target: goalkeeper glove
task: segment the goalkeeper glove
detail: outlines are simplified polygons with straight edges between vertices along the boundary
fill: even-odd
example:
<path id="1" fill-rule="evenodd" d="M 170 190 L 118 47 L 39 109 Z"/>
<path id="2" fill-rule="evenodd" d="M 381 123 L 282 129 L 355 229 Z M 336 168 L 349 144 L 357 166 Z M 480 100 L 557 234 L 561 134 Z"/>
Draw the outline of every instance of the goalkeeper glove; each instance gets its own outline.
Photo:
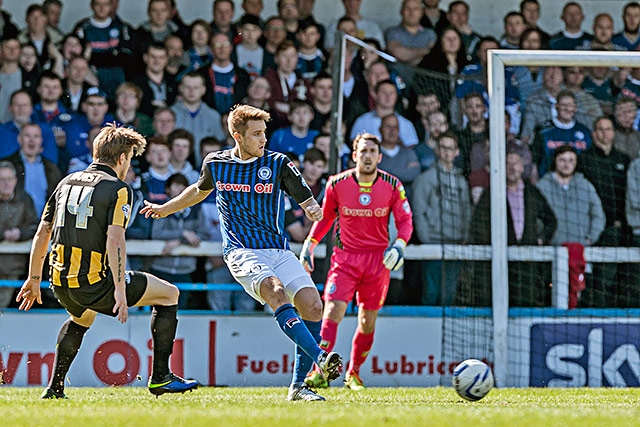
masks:
<path id="1" fill-rule="evenodd" d="M 314 269 L 314 257 L 313 252 L 318 243 L 314 240 L 310 239 L 306 239 L 303 244 L 300 254 L 299 260 L 307 272 L 311 273 Z"/>
<path id="2" fill-rule="evenodd" d="M 386 268 L 390 270 L 397 270 L 401 268 L 404 262 L 404 248 L 406 247 L 406 243 L 401 239 L 397 239 L 390 247 L 385 250 L 384 254 L 383 263 Z"/>

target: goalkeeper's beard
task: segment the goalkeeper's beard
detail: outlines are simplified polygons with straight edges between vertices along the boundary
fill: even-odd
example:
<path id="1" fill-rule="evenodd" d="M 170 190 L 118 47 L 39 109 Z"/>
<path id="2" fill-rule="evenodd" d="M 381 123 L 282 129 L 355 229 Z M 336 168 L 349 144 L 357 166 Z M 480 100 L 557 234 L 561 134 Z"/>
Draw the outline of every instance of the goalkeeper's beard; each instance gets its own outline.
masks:
<path id="1" fill-rule="evenodd" d="M 357 170 L 359 175 L 358 179 L 362 181 L 373 181 L 373 180 L 377 174 L 377 164 L 365 165 L 367 164 L 363 164 L 358 166 Z"/>

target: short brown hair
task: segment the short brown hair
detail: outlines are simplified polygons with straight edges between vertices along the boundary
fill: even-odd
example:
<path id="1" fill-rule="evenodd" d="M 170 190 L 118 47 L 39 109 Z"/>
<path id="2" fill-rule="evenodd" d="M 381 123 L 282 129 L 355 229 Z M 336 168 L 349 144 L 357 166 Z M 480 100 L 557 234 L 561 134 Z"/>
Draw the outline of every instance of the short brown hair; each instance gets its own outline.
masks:
<path id="1" fill-rule="evenodd" d="M 212 152 L 216 152 L 221 150 L 224 148 L 224 144 L 213 136 L 208 136 L 203 138 L 200 142 L 200 153 L 204 159 L 207 155 Z M 215 148 L 211 149 L 212 146 L 215 146 Z"/>
<path id="2" fill-rule="evenodd" d="M 191 35 L 192 31 L 195 26 L 199 26 L 203 28 L 207 33 L 208 35 L 207 40 L 210 40 L 209 39 L 213 33 L 213 31 L 211 27 L 207 21 L 203 19 L 195 19 L 191 24 L 191 29 L 189 33 Z"/>
<path id="3" fill-rule="evenodd" d="M 303 158 L 303 162 L 309 162 L 314 163 L 317 161 L 321 161 L 326 164 L 327 162 L 325 155 L 322 151 L 315 147 L 310 147 L 304 154 Z"/>
<path id="4" fill-rule="evenodd" d="M 148 146 L 155 145 L 159 145 L 164 146 L 170 149 L 170 147 L 166 136 L 152 136 L 147 139 L 148 143 Z"/>
<path id="5" fill-rule="evenodd" d="M 146 140 L 140 133 L 128 127 L 119 126 L 114 122 L 104 126 L 93 141 L 93 156 L 96 161 L 102 163 L 112 166 L 116 165 L 121 154 L 129 153 L 132 149 L 134 157 L 144 152 L 146 145 Z"/>
<path id="6" fill-rule="evenodd" d="M 259 120 L 268 121 L 272 118 L 269 113 L 261 109 L 244 104 L 236 104 L 231 110 L 227 118 L 228 128 L 231 135 L 237 132 L 243 135 L 247 129 L 247 122 L 252 121 L 257 121 Z"/>
<path id="7" fill-rule="evenodd" d="M 188 180 L 183 174 L 179 173 L 176 173 L 172 175 L 165 181 L 165 191 L 168 190 L 171 185 L 175 183 L 176 184 L 182 185 L 186 188 L 189 184 Z"/>
<path id="8" fill-rule="evenodd" d="M 294 42 L 288 39 L 286 39 L 277 46 L 275 54 L 276 56 L 281 53 L 291 48 L 298 50 Z"/>
<path id="9" fill-rule="evenodd" d="M 379 138 L 375 135 L 370 133 L 365 132 L 357 135 L 352 142 L 352 146 L 353 150 L 355 150 L 357 145 L 360 140 L 369 140 L 373 142 L 380 148 L 381 144 L 381 142 Z"/>
<path id="10" fill-rule="evenodd" d="M 169 0 L 149 0 L 148 3 L 147 11 L 148 13 L 153 2 L 154 3 L 166 3 L 166 4 L 169 9 L 171 8 L 171 4 Z"/>
<path id="11" fill-rule="evenodd" d="M 612 123 L 614 123 L 613 119 L 609 116 L 604 115 L 596 118 L 593 122 L 593 127 L 595 131 L 597 125 L 602 121 L 609 121 Z"/>
<path id="12" fill-rule="evenodd" d="M 615 106 L 614 111 L 620 106 L 626 104 L 633 104 L 633 106 L 637 108 L 637 105 L 635 100 L 631 97 L 627 95 L 621 95 L 623 96 L 619 96 L 615 102 Z"/>
<path id="13" fill-rule="evenodd" d="M 480 101 L 484 103 L 484 98 L 482 94 L 478 92 L 471 92 L 467 94 L 466 94 L 463 99 L 465 103 L 469 100 L 475 98 L 479 99 Z"/>
<path id="14" fill-rule="evenodd" d="M 181 128 L 177 128 L 170 133 L 167 137 L 168 143 L 171 149 L 173 148 L 173 144 L 176 139 L 186 139 L 189 143 L 189 148 L 190 152 L 193 148 L 194 142 L 194 137 L 192 133 L 185 129 Z"/>
<path id="15" fill-rule="evenodd" d="M 315 114 L 314 108 L 312 104 L 308 101 L 303 99 L 295 98 L 289 104 L 289 114 L 292 114 L 296 109 L 303 108 L 308 108 L 311 112 Z"/>
<path id="16" fill-rule="evenodd" d="M 443 139 L 447 138 L 453 140 L 457 148 L 459 147 L 459 143 L 457 135 L 453 132 L 449 130 L 440 135 L 435 139 L 436 143 L 436 147 L 440 148 L 440 143 Z"/>
<path id="17" fill-rule="evenodd" d="M 577 100 L 575 95 L 572 91 L 568 90 L 564 89 L 566 90 L 561 90 L 556 96 L 556 100 L 558 101 L 562 98 L 571 98 L 576 104 L 577 102 Z"/>

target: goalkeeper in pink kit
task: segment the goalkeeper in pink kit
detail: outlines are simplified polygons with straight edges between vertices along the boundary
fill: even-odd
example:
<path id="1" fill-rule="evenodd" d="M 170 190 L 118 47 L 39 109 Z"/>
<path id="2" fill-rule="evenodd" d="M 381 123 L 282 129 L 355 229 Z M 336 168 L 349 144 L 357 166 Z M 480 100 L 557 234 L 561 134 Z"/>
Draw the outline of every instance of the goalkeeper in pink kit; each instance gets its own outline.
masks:
<path id="1" fill-rule="evenodd" d="M 403 265 L 404 249 L 412 233 L 412 213 L 402 185 L 399 179 L 377 168 L 381 159 L 380 140 L 372 134 L 364 133 L 354 139 L 352 156 L 356 167 L 334 175 L 328 180 L 322 208 L 324 217 L 321 221 L 314 223 L 301 251 L 300 260 L 308 271 L 313 271 L 313 252 L 315 247 L 331 228 L 336 220 L 335 244 L 323 297 L 325 301 L 321 332 L 322 341 L 320 346 L 329 352 L 335 345 L 338 326 L 344 317 L 347 306 L 355 294 L 358 307 L 358 324 L 353 339 L 349 365 L 345 377 L 345 386 L 353 390 L 360 390 L 365 387 L 359 372 L 372 346 L 378 312 L 384 304 L 389 285 L 390 271 L 398 269 Z M 316 369 L 304 380 L 309 386 L 319 388 L 329 386 L 321 372 Z M 397 230 L 397 239 L 389 244 L 389 222 L 392 214 Z"/>

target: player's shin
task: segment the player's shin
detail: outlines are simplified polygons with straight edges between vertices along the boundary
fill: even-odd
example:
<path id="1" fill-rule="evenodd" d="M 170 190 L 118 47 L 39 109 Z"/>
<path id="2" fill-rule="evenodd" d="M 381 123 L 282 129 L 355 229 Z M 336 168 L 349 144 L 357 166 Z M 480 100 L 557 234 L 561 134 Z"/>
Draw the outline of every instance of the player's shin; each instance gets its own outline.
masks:
<path id="1" fill-rule="evenodd" d="M 151 321 L 151 330 L 153 341 L 153 360 L 152 379 L 154 382 L 162 380 L 170 372 L 169 365 L 169 358 L 172 352 L 178 322 L 177 317 L 177 304 L 170 306 L 153 306 Z"/>
<path id="2" fill-rule="evenodd" d="M 304 351 L 300 346 L 296 346 L 294 368 L 294 373 L 292 383 L 302 383 L 315 361 L 308 355 Z M 316 343 L 320 343 L 320 335 L 321 321 L 317 321 L 303 320 L 309 331 L 314 338 Z"/>
<path id="3" fill-rule="evenodd" d="M 332 351 L 335 345 L 336 337 L 337 337 L 338 323 L 333 320 L 329 318 L 325 317 L 322 321 L 321 335 L 322 339 L 320 343 L 321 348 L 328 352 Z"/>
<path id="4" fill-rule="evenodd" d="M 320 343 L 320 347 L 327 352 L 331 352 L 334 348 L 337 335 L 338 323 L 333 320 L 329 318 L 325 317 L 322 321 L 322 325 L 320 333 L 321 339 Z M 320 381 L 321 384 L 326 381 L 321 376 L 321 370 L 316 364 L 314 367 L 314 374 L 311 375 L 314 379 L 306 381 L 309 385 L 309 381 L 314 382 Z M 319 386 L 316 384 L 312 384 L 316 387 Z"/>
<path id="5" fill-rule="evenodd" d="M 347 374 L 354 372 L 353 373 L 359 374 L 360 367 L 365 361 L 372 347 L 375 331 L 373 331 L 369 334 L 364 334 L 358 327 L 352 340 L 352 347 L 349 366 Z"/>
<path id="6" fill-rule="evenodd" d="M 89 328 L 81 326 L 69 319 L 61 326 L 57 341 L 53 373 L 49 385 L 49 389 L 59 394 L 63 394 L 64 388 L 64 380 L 69 370 L 70 366 L 77 354 L 81 345 L 84 335 Z"/>
<path id="7" fill-rule="evenodd" d="M 294 308 L 292 304 L 285 304 L 274 311 L 274 316 L 280 327 L 287 336 L 309 356 L 316 361 L 323 351 L 318 345 L 316 340 Z"/>

